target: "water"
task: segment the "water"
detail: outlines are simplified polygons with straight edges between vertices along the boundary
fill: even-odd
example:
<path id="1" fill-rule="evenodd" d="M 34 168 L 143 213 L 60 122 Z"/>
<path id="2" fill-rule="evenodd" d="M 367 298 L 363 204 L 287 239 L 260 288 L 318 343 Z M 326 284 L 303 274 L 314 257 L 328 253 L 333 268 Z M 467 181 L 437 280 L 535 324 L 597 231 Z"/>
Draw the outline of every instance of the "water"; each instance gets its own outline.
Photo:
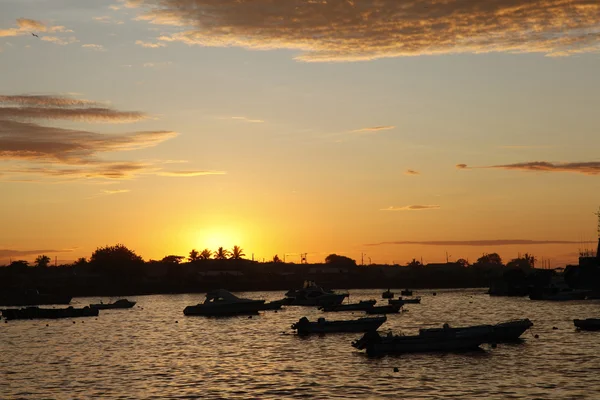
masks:
<path id="1" fill-rule="evenodd" d="M 58 320 L 16 321 L 0 324 L 0 399 L 71 399 L 76 398 L 131 399 L 257 398 L 266 399 L 301 398 L 392 398 L 429 399 L 446 398 L 529 399 L 600 399 L 600 333 L 575 331 L 572 318 L 600 317 L 600 302 L 533 302 L 525 298 L 493 298 L 478 290 L 455 291 L 421 291 L 422 304 L 404 306 L 409 312 L 390 316 L 381 329 L 415 333 L 419 327 L 438 327 L 445 322 L 455 325 L 494 323 L 517 318 L 530 318 L 535 324 L 522 345 L 499 345 L 495 350 L 484 344 L 484 351 L 462 354 L 423 354 L 369 358 L 349 345 L 361 334 L 342 334 L 301 338 L 291 333 L 290 325 L 304 315 L 312 320 L 320 316 L 332 319 L 363 316 L 362 312 L 326 313 L 307 307 L 290 307 L 278 312 L 268 311 L 259 316 L 226 318 L 184 317 L 183 307 L 203 301 L 203 295 L 163 295 L 131 297 L 138 302 L 134 309 L 101 311 L 100 317 Z M 382 290 L 357 290 L 350 292 L 352 301 L 374 298 L 380 300 Z M 245 297 L 273 300 L 283 297 L 283 292 L 241 293 Z M 72 305 L 81 306 L 100 300 L 96 298 L 76 298 Z"/>

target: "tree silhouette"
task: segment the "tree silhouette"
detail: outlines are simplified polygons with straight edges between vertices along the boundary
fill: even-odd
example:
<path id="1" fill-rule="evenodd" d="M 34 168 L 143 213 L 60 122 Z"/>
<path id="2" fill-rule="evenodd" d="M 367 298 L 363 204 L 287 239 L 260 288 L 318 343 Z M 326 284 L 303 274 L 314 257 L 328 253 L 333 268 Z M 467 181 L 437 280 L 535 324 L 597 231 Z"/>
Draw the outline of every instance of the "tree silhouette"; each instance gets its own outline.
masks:
<path id="1" fill-rule="evenodd" d="M 161 261 L 161 262 L 169 264 L 178 264 L 185 258 L 184 256 L 168 255 L 169 256 L 165 256 Z"/>
<path id="2" fill-rule="evenodd" d="M 188 259 L 191 263 L 192 262 L 196 261 L 200 259 L 200 255 L 196 249 L 192 249 L 189 254 Z"/>
<path id="3" fill-rule="evenodd" d="M 329 254 L 325 259 L 325 263 L 327 264 L 331 264 L 349 266 L 356 266 L 356 261 L 348 257 L 335 254 Z"/>
<path id="4" fill-rule="evenodd" d="M 48 266 L 51 261 L 50 257 L 49 257 L 45 255 L 39 255 L 35 260 L 34 264 L 37 267 L 43 268 L 48 267 Z"/>
<path id="5" fill-rule="evenodd" d="M 459 259 L 455 262 L 463 267 L 468 267 L 470 265 L 468 261 L 465 259 L 461 258 Z"/>
<path id="6" fill-rule="evenodd" d="M 492 253 L 490 254 L 485 254 L 477 260 L 476 264 L 481 265 L 502 265 L 502 260 L 500 256 L 496 253 Z"/>
<path id="7" fill-rule="evenodd" d="M 143 262 L 142 258 L 133 251 L 122 244 L 117 244 L 117 245 L 98 248 L 91 254 L 90 262 L 96 264 L 105 264 L 114 263 L 118 264 L 141 263 Z"/>
<path id="8" fill-rule="evenodd" d="M 424 265 L 419 261 L 413 258 L 413 260 L 408 263 L 407 264 L 408 267 L 420 267 Z"/>
<path id="9" fill-rule="evenodd" d="M 277 254 L 275 255 L 274 256 L 272 260 L 273 263 L 281 263 L 282 261 Z"/>
<path id="10" fill-rule="evenodd" d="M 11 262 L 8 267 L 11 268 L 20 269 L 27 268 L 29 264 L 26 260 L 17 260 Z"/>
<path id="11" fill-rule="evenodd" d="M 105 272 L 116 277 L 125 278 L 132 280 L 141 273 L 144 263 L 143 259 L 133 251 L 121 244 L 113 246 L 108 246 L 96 249 L 92 254 L 90 261 L 92 268 L 99 272 Z"/>
<path id="12" fill-rule="evenodd" d="M 234 246 L 230 253 L 230 258 L 233 259 L 237 260 L 242 259 L 243 255 L 244 257 L 245 255 L 242 248 L 236 245 L 234 245 Z"/>
<path id="13" fill-rule="evenodd" d="M 204 249 L 199 255 L 199 259 L 203 260 L 207 260 L 211 258 L 212 256 L 212 251 L 208 249 Z"/>
<path id="14" fill-rule="evenodd" d="M 224 247 L 219 247 L 215 253 L 215 259 L 222 260 L 227 259 L 228 255 L 229 255 L 229 251 L 223 248 Z"/>
<path id="15" fill-rule="evenodd" d="M 528 254 L 530 253 L 526 253 L 521 257 L 520 257 L 513 259 L 509 262 L 507 263 L 507 267 L 510 268 L 525 269 L 534 268 L 536 260 L 535 256 Z"/>
<path id="16" fill-rule="evenodd" d="M 88 262 L 86 258 L 84 257 L 82 257 L 78 259 L 74 262 L 75 267 L 76 266 L 83 266 L 88 264 Z"/>

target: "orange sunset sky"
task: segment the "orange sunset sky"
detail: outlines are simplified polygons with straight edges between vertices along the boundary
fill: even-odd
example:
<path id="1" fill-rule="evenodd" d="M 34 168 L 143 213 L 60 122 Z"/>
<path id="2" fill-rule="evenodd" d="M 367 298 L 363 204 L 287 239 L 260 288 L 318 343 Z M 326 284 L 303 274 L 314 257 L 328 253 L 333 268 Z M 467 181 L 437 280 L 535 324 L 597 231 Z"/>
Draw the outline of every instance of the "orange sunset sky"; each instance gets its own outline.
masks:
<path id="1" fill-rule="evenodd" d="M 413 258 L 434 262 L 467 258 L 472 262 L 484 252 L 497 252 L 507 260 L 527 251 L 556 265 L 576 261 L 579 248 L 596 248 L 596 212 L 600 203 L 600 3 L 596 0 L 532 0 L 528 1 L 420 0 L 0 0 L 0 264 L 16 259 L 32 260 L 42 252 L 62 263 L 89 256 L 96 247 L 122 242 L 146 259 L 159 259 L 168 254 L 187 255 L 191 249 L 241 246 L 248 257 L 271 259 L 274 254 L 299 263 L 299 253 L 308 253 L 308 262 L 319 262 L 333 252 L 361 260 L 361 252 L 374 263 L 405 263 Z"/>

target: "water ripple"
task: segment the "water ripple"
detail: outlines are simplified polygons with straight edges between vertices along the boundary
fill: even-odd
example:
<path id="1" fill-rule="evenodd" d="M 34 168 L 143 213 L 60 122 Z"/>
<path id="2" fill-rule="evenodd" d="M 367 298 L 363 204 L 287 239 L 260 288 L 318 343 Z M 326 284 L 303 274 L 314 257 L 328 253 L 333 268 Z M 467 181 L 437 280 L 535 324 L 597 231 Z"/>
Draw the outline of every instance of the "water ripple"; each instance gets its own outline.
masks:
<path id="1" fill-rule="evenodd" d="M 134 299 L 139 303 L 133 310 L 102 311 L 98 319 L 42 321 L 16 321 L 0 325 L 0 373 L 2 377 L 2 397 L 25 399 L 54 398 L 150 399 L 295 398 L 342 398 L 347 399 L 386 398 L 437 399 L 445 398 L 530 399 L 600 399 L 600 382 L 596 378 L 600 368 L 600 333 L 574 331 L 572 318 L 600 317 L 599 302 L 574 302 L 564 303 L 532 302 L 525 298 L 492 298 L 477 290 L 452 291 L 422 292 L 422 305 L 407 305 L 408 312 L 390 316 L 382 328 L 412 334 L 421 327 L 491 323 L 517 318 L 530 318 L 535 325 L 522 344 L 504 345 L 464 354 L 417 354 L 371 359 L 349 346 L 358 334 L 299 337 L 290 333 L 290 325 L 305 315 L 312 319 L 324 315 L 316 309 L 295 307 L 254 317 L 218 318 L 183 317 L 184 306 L 200 302 L 203 296 L 199 294 L 143 296 Z M 361 290 L 351 292 L 353 301 L 380 297 L 380 290 Z M 242 296 L 272 300 L 282 297 L 282 293 L 244 293 Z M 333 319 L 363 316 L 359 311 L 326 315 Z M 78 304 L 97 302 L 98 298 L 79 298 Z"/>

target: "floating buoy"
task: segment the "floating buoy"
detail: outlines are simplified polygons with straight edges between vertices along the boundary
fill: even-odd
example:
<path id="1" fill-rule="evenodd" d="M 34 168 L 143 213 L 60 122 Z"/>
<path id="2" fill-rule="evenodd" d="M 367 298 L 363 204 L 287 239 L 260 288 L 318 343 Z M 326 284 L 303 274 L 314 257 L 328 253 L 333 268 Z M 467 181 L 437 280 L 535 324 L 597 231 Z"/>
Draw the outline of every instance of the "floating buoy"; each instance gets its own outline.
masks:
<path id="1" fill-rule="evenodd" d="M 46 328 L 47 327 L 50 325 L 46 324 Z"/>
<path id="2" fill-rule="evenodd" d="M 540 335 L 536 334 L 535 333 L 534 338 L 538 339 L 540 337 L 538 336 Z"/>
<path id="3" fill-rule="evenodd" d="M 436 292 L 433 292 L 433 296 L 436 296 Z"/>
<path id="4" fill-rule="evenodd" d="M 73 324 L 77 323 L 75 322 L 77 321 L 73 321 Z"/>
<path id="5" fill-rule="evenodd" d="M 399 368 L 398 367 L 394 367 L 393 371 L 395 372 L 399 372 Z"/>
<path id="6" fill-rule="evenodd" d="M 558 330 L 558 328 L 556 327 L 552 327 L 553 330 Z"/>
<path id="7" fill-rule="evenodd" d="M 252 319 L 252 316 L 248 316 L 248 319 Z"/>
<path id="8" fill-rule="evenodd" d="M 175 321 L 175 323 L 178 323 L 178 321 Z"/>

